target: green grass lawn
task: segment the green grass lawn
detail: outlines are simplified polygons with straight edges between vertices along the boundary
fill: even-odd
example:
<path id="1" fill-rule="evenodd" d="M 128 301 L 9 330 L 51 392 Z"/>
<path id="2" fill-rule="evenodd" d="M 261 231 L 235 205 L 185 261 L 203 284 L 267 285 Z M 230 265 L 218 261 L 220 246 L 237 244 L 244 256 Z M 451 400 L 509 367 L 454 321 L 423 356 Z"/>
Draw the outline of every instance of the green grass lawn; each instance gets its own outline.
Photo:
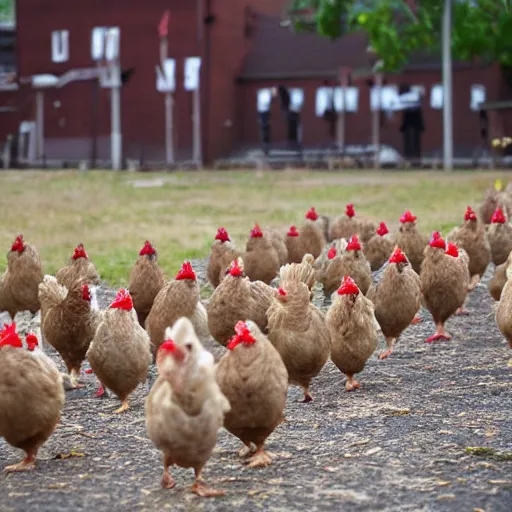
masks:
<path id="1" fill-rule="evenodd" d="M 460 222 L 468 204 L 476 207 L 488 187 L 499 177 L 505 184 L 508 180 L 505 172 L 383 172 L 359 171 L 338 173 L 293 171 L 275 172 L 193 172 L 172 174 L 154 173 L 51 171 L 0 172 L 1 199 L 0 206 L 0 249 L 5 255 L 18 232 L 38 247 L 47 273 L 54 273 L 66 263 L 76 244 L 82 241 L 104 280 L 113 285 L 126 284 L 130 269 L 145 239 L 149 239 L 158 248 L 161 265 L 170 277 L 175 273 L 184 259 L 206 256 L 218 226 L 224 226 L 238 245 L 243 244 L 253 224 L 257 222 L 264 226 L 287 227 L 292 223 L 301 224 L 305 211 L 314 205 L 320 213 L 332 215 L 343 213 L 346 202 L 354 202 L 357 213 L 396 226 L 404 209 L 409 208 L 417 215 L 420 228 L 426 232 L 437 228 L 444 233 Z M 0 260 L 0 270 L 5 269 L 4 255 Z"/>

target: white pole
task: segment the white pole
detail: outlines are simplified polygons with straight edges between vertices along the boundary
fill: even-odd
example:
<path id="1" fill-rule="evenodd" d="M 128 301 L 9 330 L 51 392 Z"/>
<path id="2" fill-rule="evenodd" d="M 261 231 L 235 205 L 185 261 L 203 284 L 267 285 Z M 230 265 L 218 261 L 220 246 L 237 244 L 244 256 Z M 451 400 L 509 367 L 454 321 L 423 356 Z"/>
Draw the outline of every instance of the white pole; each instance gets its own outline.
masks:
<path id="1" fill-rule="evenodd" d="M 445 0 L 444 4 L 444 8 L 442 32 L 442 50 L 443 72 L 443 146 L 444 168 L 447 172 L 453 169 L 453 122 L 452 99 L 452 62 L 451 55 L 452 7 L 451 0 Z"/>
<path id="2" fill-rule="evenodd" d="M 165 102 L 165 135 L 166 157 L 166 164 L 169 166 L 174 164 L 174 146 L 173 123 L 173 106 L 174 100 L 171 92 L 167 92 L 164 94 Z M 161 38 L 160 47 L 161 70 L 165 71 L 165 62 L 168 57 L 168 36 Z"/>
<path id="3" fill-rule="evenodd" d="M 44 91 L 39 89 L 36 93 L 36 158 L 42 161 L 44 157 Z"/>
<path id="4" fill-rule="evenodd" d="M 374 76 L 375 78 L 374 85 L 376 89 L 377 93 L 377 102 L 376 107 L 373 113 L 372 120 L 372 141 L 374 148 L 374 169 L 380 169 L 380 128 L 381 106 L 381 102 L 382 74 L 377 72 Z"/>
<path id="5" fill-rule="evenodd" d="M 346 119 L 345 115 L 346 109 L 346 90 L 348 83 L 348 75 L 346 69 L 340 69 L 340 80 L 342 99 L 342 108 L 338 115 L 338 124 L 337 128 L 338 136 L 338 151 L 343 152 L 345 145 L 345 137 Z"/>
<path id="6" fill-rule="evenodd" d="M 194 130 L 193 132 L 194 136 L 193 149 L 193 159 L 196 164 L 199 168 L 202 167 L 201 133 L 200 106 L 200 79 L 198 79 L 198 83 L 196 88 L 193 93 L 194 126 Z"/>
<path id="7" fill-rule="evenodd" d="M 121 127 L 120 82 L 120 69 L 118 61 L 112 64 L 112 72 L 114 73 L 113 82 L 111 88 L 111 148 L 112 170 L 121 170 L 122 164 L 122 138 Z"/>

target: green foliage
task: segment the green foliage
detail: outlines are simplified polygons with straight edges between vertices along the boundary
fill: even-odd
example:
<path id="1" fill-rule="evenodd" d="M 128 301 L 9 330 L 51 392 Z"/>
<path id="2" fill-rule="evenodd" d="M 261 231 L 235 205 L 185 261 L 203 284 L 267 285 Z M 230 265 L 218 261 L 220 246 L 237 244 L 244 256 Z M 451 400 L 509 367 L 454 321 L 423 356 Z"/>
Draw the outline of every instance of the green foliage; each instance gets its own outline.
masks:
<path id="1" fill-rule="evenodd" d="M 12 20 L 14 16 L 14 0 L 0 0 L 0 21 Z"/>
<path id="2" fill-rule="evenodd" d="M 364 31 L 368 36 L 370 45 L 381 60 L 383 71 L 397 71 L 405 65 L 413 53 L 420 51 L 437 52 L 440 46 L 444 0 L 294 0 L 292 9 L 314 9 L 315 15 L 316 31 L 323 36 L 333 38 L 339 37 L 348 31 Z M 464 60 L 470 60 L 476 57 L 496 61 L 506 68 L 512 65 L 512 0 L 453 0 L 453 15 L 452 46 L 455 57 Z M 301 28 L 297 17 L 296 28 Z"/>

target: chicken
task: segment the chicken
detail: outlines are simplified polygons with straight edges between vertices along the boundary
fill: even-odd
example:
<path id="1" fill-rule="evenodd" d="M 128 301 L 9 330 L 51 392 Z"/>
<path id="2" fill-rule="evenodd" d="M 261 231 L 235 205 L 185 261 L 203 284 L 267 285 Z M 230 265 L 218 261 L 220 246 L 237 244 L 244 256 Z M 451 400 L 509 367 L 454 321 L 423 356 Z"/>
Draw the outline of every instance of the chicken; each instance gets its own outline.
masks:
<path id="1" fill-rule="evenodd" d="M 425 248 L 428 244 L 428 239 L 417 230 L 416 223 L 417 217 L 411 214 L 411 213 L 408 209 L 400 218 L 400 226 L 394 237 L 394 245 L 398 246 L 406 255 L 409 262 L 416 273 L 420 274 L 421 270 L 421 266 L 424 256 L 424 252 Z"/>
<path id="2" fill-rule="evenodd" d="M 76 282 L 78 281 L 82 284 L 95 285 L 99 285 L 101 281 L 99 274 L 94 264 L 89 259 L 83 244 L 76 245 L 76 247 L 68 265 L 60 269 L 55 276 L 59 284 L 69 288 Z"/>
<path id="3" fill-rule="evenodd" d="M 363 252 L 370 265 L 372 271 L 377 271 L 384 265 L 391 255 L 393 251 L 393 242 L 388 235 L 389 231 L 385 223 L 381 222 L 375 233 L 364 246 Z"/>
<path id="4" fill-rule="evenodd" d="M 310 292 L 306 284 L 302 283 L 295 273 L 294 278 L 289 274 L 281 279 L 280 288 L 276 291 L 274 300 L 267 312 L 268 322 L 268 338 L 280 354 L 287 369 L 290 383 L 300 386 L 304 393 L 304 402 L 311 402 L 312 398 L 309 389 L 312 379 L 318 375 L 328 360 L 330 349 L 329 333 L 325 325 L 324 316 L 322 312 L 310 302 Z"/>
<path id="5" fill-rule="evenodd" d="M 39 254 L 35 248 L 24 241 L 23 235 L 19 235 L 12 246 L 10 251 L 7 255 L 7 269 L 0 277 L 0 311 L 7 311 L 13 320 L 17 312 L 29 310 L 34 315 L 40 308 L 38 296 L 38 287 L 43 278 L 42 266 Z"/>
<path id="6" fill-rule="evenodd" d="M 301 235 L 300 237 L 302 242 L 303 254 L 307 253 L 312 254 L 315 259 L 321 254 L 322 249 L 326 243 L 324 228 L 324 221 L 318 214 L 313 206 L 306 214 L 304 223 L 300 231 Z"/>
<path id="7" fill-rule="evenodd" d="M 491 252 L 491 256 L 493 263 L 497 266 L 502 264 L 507 260 L 508 256 L 512 250 L 512 224 L 508 222 L 501 208 L 497 208 L 492 217 L 491 222 L 487 229 L 487 236 L 489 241 Z"/>
<path id="8" fill-rule="evenodd" d="M 497 208 L 502 209 L 509 218 L 512 213 L 512 200 L 509 187 L 510 183 L 506 187 L 505 191 L 502 190 L 501 180 L 497 180 L 492 188 L 489 188 L 486 192 L 484 199 L 479 208 L 479 219 L 485 224 L 490 224 L 493 215 Z"/>
<path id="9" fill-rule="evenodd" d="M 359 227 L 359 223 L 355 216 L 355 212 L 354 205 L 351 203 L 346 205 L 345 214 L 343 217 L 338 217 L 330 224 L 329 235 L 330 240 L 334 240 L 344 238 L 348 239 L 354 234 L 358 233 Z"/>
<path id="10" fill-rule="evenodd" d="M 389 259 L 389 263 L 385 268 L 380 282 L 376 285 L 372 285 L 367 296 L 374 304 L 376 320 L 379 324 L 387 344 L 387 350 L 380 354 L 379 358 L 383 359 L 391 355 L 395 343 L 401 334 L 411 323 L 421 306 L 421 294 L 420 279 L 418 275 L 412 268 L 406 256 L 397 246 Z"/>
<path id="11" fill-rule="evenodd" d="M 428 246 L 425 250 L 425 257 L 421 267 L 420 280 L 424 304 L 432 315 L 436 328 L 436 333 L 425 341 L 430 342 L 441 339 L 449 340 L 451 336 L 447 334 L 444 326 L 446 321 L 464 304 L 468 291 L 469 283 L 468 256 L 461 248 L 460 252 L 452 242 L 447 245 L 438 232 L 434 232 Z"/>
<path id="12" fill-rule="evenodd" d="M 56 278 L 47 274 L 39 286 L 39 297 L 41 304 L 41 331 L 44 338 L 61 356 L 70 374 L 72 388 L 84 387 L 78 383 L 81 366 L 94 335 L 98 320 L 97 312 L 91 311 L 89 286 L 79 279 L 68 289 L 57 282 Z"/>
<path id="13" fill-rule="evenodd" d="M 121 289 L 113 302 L 107 310 L 103 311 L 93 340 L 90 345 L 86 355 L 92 369 L 100 381 L 102 388 L 110 389 L 121 401 L 121 407 L 115 411 L 116 415 L 129 409 L 128 397 L 135 390 L 138 384 L 146 381 L 149 367 L 152 361 L 149 336 L 139 324 L 130 294 L 127 290 Z"/>
<path id="14" fill-rule="evenodd" d="M 357 235 L 353 235 L 348 242 L 345 250 L 339 255 L 333 247 L 331 254 L 332 258 L 325 269 L 325 275 L 318 274 L 317 280 L 321 279 L 324 286 L 324 295 L 329 296 L 333 294 L 339 287 L 342 276 L 349 276 L 353 278 L 362 294 L 366 294 L 371 284 L 372 280 L 371 268 L 362 251 L 362 248 Z"/>
<path id="15" fill-rule="evenodd" d="M 259 281 L 251 282 L 244 274 L 244 262 L 241 257 L 231 263 L 230 271 L 212 295 L 207 307 L 209 332 L 220 345 L 226 346 L 235 333 L 234 329 L 236 324 L 241 320 L 249 319 L 256 323 L 263 332 L 267 332 L 267 318 L 266 313 L 273 299 L 273 288 Z"/>
<path id="16" fill-rule="evenodd" d="M 314 257 L 310 254 L 305 254 L 301 262 L 299 263 L 293 263 L 282 266 L 279 271 L 279 282 L 281 283 L 291 274 L 293 273 L 294 279 L 305 284 L 311 290 L 315 282 L 317 272 L 314 267 Z"/>
<path id="17" fill-rule="evenodd" d="M 486 234 L 484 225 L 478 220 L 475 212 L 468 205 L 464 218 L 464 223 L 450 232 L 447 237 L 447 240 L 454 243 L 459 247 L 464 249 L 468 255 L 469 259 L 469 270 L 472 281 L 471 289 L 478 283 L 481 277 L 485 272 L 491 260 L 491 249 Z"/>
<path id="18" fill-rule="evenodd" d="M 146 241 L 139 253 L 139 257 L 132 269 L 129 278 L 128 287 L 140 325 L 144 328 L 146 319 L 151 309 L 158 292 L 162 289 L 165 283 L 165 277 L 163 272 L 157 262 L 157 252 L 150 242 Z"/>
<path id="19" fill-rule="evenodd" d="M 378 345 L 373 303 L 361 293 L 354 280 L 348 276 L 344 276 L 340 287 L 334 300 L 326 314 L 326 324 L 329 331 L 331 342 L 331 359 L 341 372 L 347 375 L 346 390 L 350 391 L 360 388 L 360 384 L 354 379 L 354 375 L 362 371 L 367 361 L 375 351 Z"/>
<path id="20" fill-rule="evenodd" d="M 495 299 L 493 300 L 499 301 L 502 293 L 503 288 L 507 280 L 506 272 L 508 268 L 512 262 L 512 251 L 508 257 L 506 262 L 496 267 L 494 271 L 493 277 L 489 280 L 488 284 L 488 288 L 490 295 Z"/>
<path id="21" fill-rule="evenodd" d="M 303 244 L 302 237 L 297 230 L 296 226 L 292 225 L 289 230 L 286 237 L 285 241 L 288 253 L 288 263 L 300 263 L 305 253 L 303 248 Z"/>
<path id="22" fill-rule="evenodd" d="M 224 427 L 232 434 L 241 440 L 246 448 L 239 453 L 242 457 L 250 454 L 251 444 L 256 445 L 256 451 L 249 461 L 249 468 L 260 467 L 271 464 L 271 459 L 264 449 L 265 440 L 283 420 L 283 413 L 286 403 L 288 380 L 287 370 L 278 352 L 253 321 L 248 320 L 247 322 L 239 321 L 235 327 L 236 334 L 227 346 L 228 350 L 222 357 L 217 366 L 217 381 L 223 393 L 229 400 L 232 409 L 225 416 Z"/>
<path id="23" fill-rule="evenodd" d="M 512 348 L 512 266 L 508 265 L 506 269 L 506 282 L 501 293 L 501 297 L 495 308 L 495 317 L 496 323 L 500 331 L 508 342 L 510 348 Z"/>
<path id="24" fill-rule="evenodd" d="M 268 285 L 276 276 L 281 265 L 280 261 L 280 257 L 275 248 L 272 242 L 274 240 L 273 235 L 267 234 L 265 236 L 257 224 L 252 229 L 246 245 L 246 251 L 243 257 L 246 274 L 251 281 L 261 281 Z"/>
<path id="25" fill-rule="evenodd" d="M 224 492 L 208 488 L 201 480 L 201 472 L 212 453 L 217 441 L 218 432 L 223 424 L 224 416 L 230 409 L 229 403 L 216 382 L 214 358 L 199 342 L 189 319 L 182 317 L 176 321 L 172 329 L 168 328 L 165 334 L 166 340 L 160 347 L 157 354 L 157 364 L 159 376 L 146 400 L 146 426 L 149 437 L 163 453 L 164 472 L 161 482 L 162 488 L 172 489 L 176 484 L 169 471 L 169 467 L 175 465 L 185 468 L 193 468 L 195 472 L 195 481 L 191 491 L 202 497 L 221 496 Z"/>
<path id="26" fill-rule="evenodd" d="M 35 350 L 38 339 L 32 334 L 27 335 L 27 344 L 29 351 L 24 350 L 22 342 L 16 331 L 16 324 L 6 325 L 0 335 L 0 434 L 11 446 L 25 451 L 25 457 L 21 463 L 5 467 L 4 471 L 11 472 L 34 470 L 38 450 L 44 444 L 54 431 L 60 419 L 61 412 L 65 399 L 62 377 L 54 363 L 39 350 Z"/>
<path id="27" fill-rule="evenodd" d="M 200 299 L 200 288 L 194 271 L 190 262 L 185 261 L 174 279 L 167 282 L 162 289 L 158 292 L 146 321 L 146 329 L 150 337 L 153 353 L 156 354 L 157 349 L 164 342 L 165 328 L 173 326 L 177 319 L 183 317 L 191 318 L 195 315 Z"/>
<path id="28" fill-rule="evenodd" d="M 215 289 L 220 283 L 225 276 L 225 272 L 233 260 L 237 259 L 240 254 L 239 252 L 232 243 L 225 228 L 221 227 L 218 230 L 211 248 L 207 270 L 207 276 L 210 283 Z"/>
<path id="29" fill-rule="evenodd" d="M 362 242 L 365 243 L 373 236 L 377 227 L 374 222 L 363 218 L 356 218 L 355 214 L 354 205 L 351 203 L 346 205 L 345 216 L 337 218 L 330 226 L 329 234 L 329 238 L 333 240 L 341 238 L 348 238 L 356 234 L 360 237 Z"/>

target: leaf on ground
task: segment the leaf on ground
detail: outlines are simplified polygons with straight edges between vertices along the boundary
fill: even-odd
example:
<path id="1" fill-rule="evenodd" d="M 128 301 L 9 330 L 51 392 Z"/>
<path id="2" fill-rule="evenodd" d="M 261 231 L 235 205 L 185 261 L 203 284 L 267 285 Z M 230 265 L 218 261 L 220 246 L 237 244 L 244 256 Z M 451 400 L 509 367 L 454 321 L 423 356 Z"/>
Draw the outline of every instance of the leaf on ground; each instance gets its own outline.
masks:
<path id="1" fill-rule="evenodd" d="M 66 453 L 57 454 L 55 457 L 55 459 L 66 459 L 72 457 L 85 457 L 85 453 L 79 452 L 72 450 L 70 452 Z"/>
<path id="2" fill-rule="evenodd" d="M 383 449 L 379 447 L 375 447 L 365 452 L 364 455 L 369 456 L 373 455 L 381 451 Z"/>
<path id="3" fill-rule="evenodd" d="M 48 485 L 48 489 L 59 489 L 64 488 L 68 486 L 68 483 L 62 482 L 56 482 Z"/>
<path id="4" fill-rule="evenodd" d="M 409 408 L 406 408 L 402 409 L 389 409 L 385 411 L 386 414 L 392 416 L 399 416 L 408 415 L 410 414 L 410 410 Z"/>

